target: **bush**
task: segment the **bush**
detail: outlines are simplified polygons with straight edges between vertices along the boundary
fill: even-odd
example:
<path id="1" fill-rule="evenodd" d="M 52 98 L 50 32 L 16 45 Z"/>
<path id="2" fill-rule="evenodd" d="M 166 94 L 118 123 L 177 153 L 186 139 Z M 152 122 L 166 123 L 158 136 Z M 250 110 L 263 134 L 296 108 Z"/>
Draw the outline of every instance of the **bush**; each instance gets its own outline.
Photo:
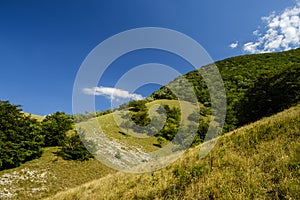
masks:
<path id="1" fill-rule="evenodd" d="M 94 152 L 95 144 L 91 141 L 86 140 L 84 134 L 83 130 L 79 130 L 79 134 L 76 132 L 69 137 L 66 137 L 63 142 L 61 150 L 57 153 L 61 157 L 66 160 L 77 160 L 81 161 L 88 160 L 94 156 L 89 152 Z M 85 145 L 83 143 L 84 141 Z"/>
<path id="2" fill-rule="evenodd" d="M 117 151 L 115 155 L 115 158 L 120 159 L 122 158 L 120 151 Z"/>

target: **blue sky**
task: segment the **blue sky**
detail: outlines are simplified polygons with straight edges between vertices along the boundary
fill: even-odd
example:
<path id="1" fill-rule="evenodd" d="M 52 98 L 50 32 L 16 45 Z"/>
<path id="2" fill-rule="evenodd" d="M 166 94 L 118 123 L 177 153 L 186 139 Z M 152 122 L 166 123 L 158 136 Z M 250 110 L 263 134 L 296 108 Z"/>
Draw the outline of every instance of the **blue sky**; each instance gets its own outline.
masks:
<path id="1" fill-rule="evenodd" d="M 59 111 L 72 112 L 72 95 L 73 85 L 77 72 L 86 56 L 102 41 L 120 32 L 130 29 L 144 27 L 160 27 L 172 29 L 183 33 L 194 39 L 204 47 L 214 61 L 242 54 L 276 51 L 299 47 L 299 3 L 294 0 L 250 0 L 207 1 L 191 0 L 187 1 L 177 0 L 158 0 L 149 1 L 143 0 L 113 1 L 62 1 L 58 0 L 28 1 L 0 0 L 0 100 L 8 100 L 12 103 L 22 105 L 24 111 L 36 114 L 43 115 Z M 151 50 L 146 50 L 142 52 L 134 52 L 122 57 L 114 62 L 98 85 L 97 109 L 101 110 L 109 108 L 109 89 L 113 87 L 118 78 L 133 66 L 151 62 L 160 63 L 172 66 L 181 73 L 185 73 L 192 69 L 187 63 L 174 55 L 159 51 Z M 144 97 L 160 86 L 146 85 L 135 92 Z M 123 96 L 125 91 L 120 91 Z"/>

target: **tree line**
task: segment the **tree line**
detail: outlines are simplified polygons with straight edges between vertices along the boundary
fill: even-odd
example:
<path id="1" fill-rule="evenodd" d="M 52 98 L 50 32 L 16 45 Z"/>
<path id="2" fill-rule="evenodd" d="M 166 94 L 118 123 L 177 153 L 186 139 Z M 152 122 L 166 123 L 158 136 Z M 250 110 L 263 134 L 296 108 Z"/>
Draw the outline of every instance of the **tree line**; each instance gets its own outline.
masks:
<path id="1" fill-rule="evenodd" d="M 0 170 L 16 167 L 25 162 L 33 159 L 38 158 L 42 155 L 43 149 L 45 147 L 59 146 L 62 148 L 56 153 L 66 159 L 85 160 L 91 158 L 92 156 L 81 142 L 79 135 L 84 139 L 84 132 L 77 133 L 77 131 L 73 130 L 74 126 L 73 118 L 63 112 L 57 112 L 47 116 L 40 122 L 23 113 L 20 105 L 14 105 L 7 101 L 0 101 Z"/>

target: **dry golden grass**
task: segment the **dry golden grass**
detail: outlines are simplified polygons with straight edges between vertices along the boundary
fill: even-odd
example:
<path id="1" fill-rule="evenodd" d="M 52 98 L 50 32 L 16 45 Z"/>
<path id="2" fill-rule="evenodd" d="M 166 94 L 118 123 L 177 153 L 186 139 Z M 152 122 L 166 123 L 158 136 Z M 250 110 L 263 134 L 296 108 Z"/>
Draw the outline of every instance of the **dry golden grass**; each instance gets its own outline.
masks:
<path id="1" fill-rule="evenodd" d="M 79 187 L 68 190 L 57 194 L 47 200 L 62 199 L 67 200 L 84 199 L 157 199 L 223 199 L 300 199 L 300 160 L 298 152 L 300 151 L 300 105 L 298 105 L 275 115 L 253 123 L 220 137 L 214 149 L 203 159 L 199 159 L 199 153 L 200 145 L 187 151 L 181 158 L 171 165 L 163 169 L 152 173 L 136 174 L 127 174 L 119 172 L 85 184 Z"/>
<path id="2" fill-rule="evenodd" d="M 25 112 L 23 113 L 27 116 L 31 116 L 30 117 L 37 120 L 38 121 L 42 121 L 44 118 L 44 116 L 37 115 L 33 114 L 30 114 Z"/>

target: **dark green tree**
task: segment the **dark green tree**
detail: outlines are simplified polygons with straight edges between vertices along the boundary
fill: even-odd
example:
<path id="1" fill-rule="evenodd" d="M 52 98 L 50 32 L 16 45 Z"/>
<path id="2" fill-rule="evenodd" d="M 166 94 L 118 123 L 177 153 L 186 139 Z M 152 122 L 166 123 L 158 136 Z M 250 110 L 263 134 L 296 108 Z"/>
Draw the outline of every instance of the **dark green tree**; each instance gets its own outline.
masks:
<path id="1" fill-rule="evenodd" d="M 42 127 L 43 133 L 45 137 L 45 145 L 46 147 L 51 146 L 59 146 L 65 138 L 66 136 L 66 132 L 72 129 L 74 124 L 74 121 L 73 121 L 71 116 L 67 115 L 63 112 L 56 112 L 56 113 L 46 116 L 46 117 L 42 122 Z"/>
<path id="2" fill-rule="evenodd" d="M 41 135 L 41 131 L 40 124 L 36 120 L 24 115 L 19 105 L 13 105 L 8 102 L 10 101 L 0 101 L 0 170 L 4 169 L 16 167 L 25 162 L 41 156 L 42 152 L 41 146 L 43 145 L 43 136 Z"/>
<path id="3" fill-rule="evenodd" d="M 130 101 L 129 104 L 130 115 L 131 119 L 135 122 L 135 124 L 141 127 L 136 127 L 136 129 L 140 129 L 143 130 L 142 126 L 146 126 L 150 123 L 150 119 L 148 115 L 148 110 L 146 106 L 146 101 L 144 100 L 136 101 Z"/>
<path id="4" fill-rule="evenodd" d="M 87 160 L 94 157 L 93 156 L 90 152 L 94 152 L 95 150 L 95 144 L 90 140 L 85 139 L 84 131 L 82 130 L 78 130 L 80 131 L 76 131 L 70 136 L 65 138 L 62 144 L 61 150 L 57 153 L 58 155 L 67 160 L 77 160 L 82 161 Z"/>
<path id="5" fill-rule="evenodd" d="M 164 105 L 164 108 L 166 112 L 167 116 L 166 122 L 164 125 L 164 126 L 157 136 L 159 136 L 159 135 L 168 140 L 171 141 L 174 137 L 178 131 L 178 128 L 180 124 L 181 114 L 180 109 L 175 107 L 174 108 L 170 108 L 168 105 Z"/>

